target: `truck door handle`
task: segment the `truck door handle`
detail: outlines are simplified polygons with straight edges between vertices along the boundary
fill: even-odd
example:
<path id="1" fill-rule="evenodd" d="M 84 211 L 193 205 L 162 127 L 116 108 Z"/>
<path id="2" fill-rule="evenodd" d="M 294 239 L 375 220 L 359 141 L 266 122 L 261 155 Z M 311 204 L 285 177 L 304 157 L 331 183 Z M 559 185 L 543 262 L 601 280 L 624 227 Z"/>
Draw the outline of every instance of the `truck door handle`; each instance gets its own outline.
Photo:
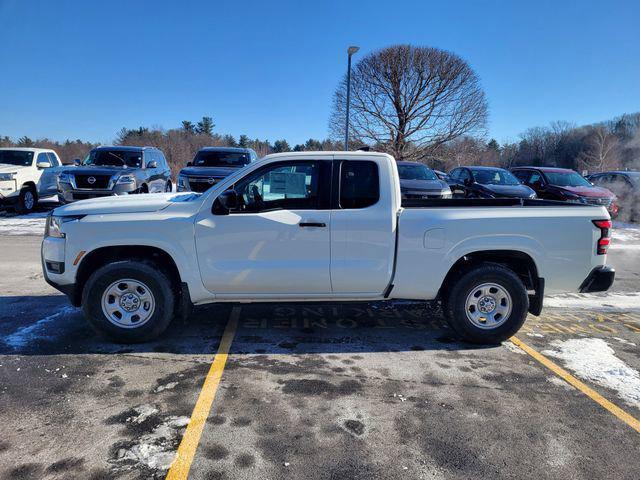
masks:
<path id="1" fill-rule="evenodd" d="M 317 222 L 300 222 L 299 225 L 299 227 L 326 227 L 326 225 L 325 223 Z"/>

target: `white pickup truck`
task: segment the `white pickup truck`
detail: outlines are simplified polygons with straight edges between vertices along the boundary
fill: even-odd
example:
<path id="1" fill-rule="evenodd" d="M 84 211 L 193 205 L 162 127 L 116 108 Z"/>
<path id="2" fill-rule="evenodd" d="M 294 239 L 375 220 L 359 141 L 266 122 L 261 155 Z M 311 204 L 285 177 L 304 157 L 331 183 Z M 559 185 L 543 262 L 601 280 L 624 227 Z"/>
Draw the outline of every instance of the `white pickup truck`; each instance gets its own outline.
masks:
<path id="1" fill-rule="evenodd" d="M 40 197 L 49 197 L 57 194 L 57 177 L 63 168 L 59 158 L 55 151 L 49 149 L 33 148 L 18 148 L 9 147 L 0 149 L 0 204 L 13 206 L 18 213 L 31 213 L 35 208 Z"/>
<path id="2" fill-rule="evenodd" d="M 539 315 L 545 292 L 605 291 L 613 284 L 614 270 L 604 265 L 612 226 L 605 207 L 522 199 L 458 200 L 409 200 L 402 204 L 396 160 L 386 154 L 363 152 L 305 152 L 270 155 L 241 169 L 203 193 L 173 193 L 88 200 L 57 208 L 48 219 L 41 255 L 46 280 L 82 307 L 90 324 L 119 342 L 137 342 L 154 338 L 164 331 L 173 317 L 187 315 L 192 306 L 214 302 L 363 301 L 403 299 L 439 301 L 452 328 L 466 341 L 495 343 L 513 335 L 523 323 L 528 312 Z"/>

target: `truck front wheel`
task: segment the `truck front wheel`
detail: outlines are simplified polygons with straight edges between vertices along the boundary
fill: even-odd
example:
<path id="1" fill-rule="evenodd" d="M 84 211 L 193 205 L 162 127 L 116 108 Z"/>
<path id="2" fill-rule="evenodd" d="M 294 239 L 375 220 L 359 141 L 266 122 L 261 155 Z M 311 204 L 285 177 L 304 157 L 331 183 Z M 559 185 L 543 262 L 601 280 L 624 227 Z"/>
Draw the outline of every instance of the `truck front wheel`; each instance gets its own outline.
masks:
<path id="1" fill-rule="evenodd" d="M 15 207 L 16 212 L 20 214 L 27 214 L 33 212 L 37 204 L 37 194 L 34 188 L 30 186 L 26 186 L 21 189 L 19 194 L 17 203 Z"/>
<path id="2" fill-rule="evenodd" d="M 85 316 L 94 329 L 118 342 L 127 343 L 143 342 L 156 338 L 167 328 L 173 317 L 175 296 L 170 279 L 153 265 L 140 261 L 126 260 L 108 264 L 96 270 L 89 278 L 83 290 L 82 305 Z"/>
<path id="3" fill-rule="evenodd" d="M 520 328 L 526 319 L 529 306 L 529 302 L 526 288 L 518 276 L 512 270 L 496 264 L 483 264 L 464 274 L 450 289 L 444 303 L 444 309 L 447 320 L 451 327 L 462 339 L 474 343 L 495 344 L 512 337 Z"/>

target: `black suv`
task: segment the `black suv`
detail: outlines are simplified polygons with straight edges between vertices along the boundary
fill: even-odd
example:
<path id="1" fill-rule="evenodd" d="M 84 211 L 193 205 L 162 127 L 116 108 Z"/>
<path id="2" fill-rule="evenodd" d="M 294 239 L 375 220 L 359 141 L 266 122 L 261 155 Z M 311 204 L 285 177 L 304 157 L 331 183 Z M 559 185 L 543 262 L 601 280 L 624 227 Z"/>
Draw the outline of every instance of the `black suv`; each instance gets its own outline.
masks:
<path id="1" fill-rule="evenodd" d="M 227 176 L 248 164 L 257 160 L 258 156 L 254 150 L 246 148 L 218 147 L 207 147 L 198 151 L 192 162 L 187 162 L 187 167 L 181 170 L 178 177 L 178 191 L 185 191 L 204 192 Z"/>
<path id="2" fill-rule="evenodd" d="M 84 199 L 107 196 L 140 193 L 161 192 L 168 192 L 172 191 L 171 172 L 164 155 L 160 150 L 154 147 L 103 146 L 92 149 L 82 162 L 75 160 L 76 167 L 70 167 L 61 172 L 58 178 L 58 196 L 60 203 L 67 203 Z"/>

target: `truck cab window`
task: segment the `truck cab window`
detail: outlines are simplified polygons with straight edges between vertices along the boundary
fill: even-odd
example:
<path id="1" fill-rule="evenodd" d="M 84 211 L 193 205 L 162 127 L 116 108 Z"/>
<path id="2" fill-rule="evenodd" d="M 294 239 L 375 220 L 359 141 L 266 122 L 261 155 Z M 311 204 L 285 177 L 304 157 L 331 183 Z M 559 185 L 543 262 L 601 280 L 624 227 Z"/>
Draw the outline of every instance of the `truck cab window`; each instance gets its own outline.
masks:
<path id="1" fill-rule="evenodd" d="M 239 182 L 235 188 L 238 198 L 238 212 L 255 212 L 280 209 L 318 209 L 318 184 L 320 176 L 320 167 L 319 162 L 312 162 L 281 163 L 275 164 Z"/>
<path id="2" fill-rule="evenodd" d="M 341 208 L 346 209 L 356 209 L 365 208 L 373 205 L 378 202 L 380 195 L 380 189 L 378 167 L 376 163 L 371 161 L 343 161 L 341 165 L 340 178 L 340 198 L 339 203 Z"/>

